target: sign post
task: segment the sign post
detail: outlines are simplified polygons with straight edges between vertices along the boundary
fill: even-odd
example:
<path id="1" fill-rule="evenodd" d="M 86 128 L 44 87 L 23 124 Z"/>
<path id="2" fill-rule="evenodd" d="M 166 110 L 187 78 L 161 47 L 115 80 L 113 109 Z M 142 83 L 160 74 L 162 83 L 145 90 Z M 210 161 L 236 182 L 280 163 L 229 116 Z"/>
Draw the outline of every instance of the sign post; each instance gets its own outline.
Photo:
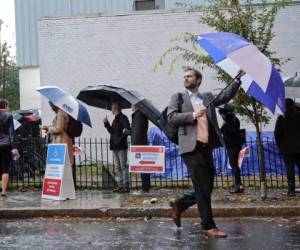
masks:
<path id="1" fill-rule="evenodd" d="M 68 154 L 67 145 L 65 144 L 49 144 L 47 154 L 46 168 L 42 192 L 42 199 L 60 200 L 75 199 L 75 189 L 73 180 L 72 175 L 72 169 L 69 158 Z"/>
<path id="2" fill-rule="evenodd" d="M 142 173 L 164 173 L 165 171 L 165 147 L 163 146 L 132 146 L 130 147 L 129 158 L 129 172 Z"/>

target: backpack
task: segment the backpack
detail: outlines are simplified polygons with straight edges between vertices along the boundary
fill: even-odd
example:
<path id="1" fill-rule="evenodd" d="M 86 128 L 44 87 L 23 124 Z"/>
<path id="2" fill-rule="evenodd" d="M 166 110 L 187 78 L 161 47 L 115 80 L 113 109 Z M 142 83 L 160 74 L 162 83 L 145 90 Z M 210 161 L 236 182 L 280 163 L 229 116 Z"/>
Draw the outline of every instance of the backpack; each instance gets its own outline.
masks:
<path id="1" fill-rule="evenodd" d="M 82 123 L 76 120 L 72 117 L 69 114 L 69 121 L 67 125 L 66 134 L 67 132 L 68 136 L 72 138 L 79 137 L 81 136 L 83 129 Z"/>
<path id="2" fill-rule="evenodd" d="M 168 107 L 167 107 L 161 112 L 160 116 L 159 125 L 160 125 L 159 127 L 166 135 L 170 141 L 178 145 L 178 126 L 171 124 L 168 121 L 167 115 L 168 111 Z M 179 92 L 177 101 L 178 105 L 178 112 L 181 112 L 181 107 L 183 103 L 183 100 L 182 93 L 180 93 Z"/>
<path id="3" fill-rule="evenodd" d="M 6 135 L 9 135 L 9 131 L 11 124 L 11 120 L 14 118 L 10 118 L 12 117 L 7 113 L 3 114 L 5 115 L 2 115 L 0 122 L 0 132 Z"/>

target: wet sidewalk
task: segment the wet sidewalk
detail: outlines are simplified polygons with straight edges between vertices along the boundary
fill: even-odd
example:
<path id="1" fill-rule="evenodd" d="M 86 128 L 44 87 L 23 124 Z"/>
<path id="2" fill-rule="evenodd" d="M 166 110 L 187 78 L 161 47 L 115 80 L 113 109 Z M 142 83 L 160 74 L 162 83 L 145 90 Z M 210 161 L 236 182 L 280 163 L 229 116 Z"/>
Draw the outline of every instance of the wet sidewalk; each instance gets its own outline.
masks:
<path id="1" fill-rule="evenodd" d="M 7 198 L 0 198 L 0 218 L 22 218 L 45 217 L 61 216 L 80 217 L 168 217 L 170 212 L 168 204 L 169 200 L 176 197 L 179 197 L 189 190 L 168 190 L 164 189 L 151 192 L 146 194 L 133 191 L 129 194 L 119 194 L 108 191 L 95 191 L 89 190 L 76 192 L 76 200 L 56 201 L 41 199 L 41 193 L 32 191 L 24 192 L 13 192 L 9 193 Z M 247 190 L 244 194 L 232 195 L 223 190 L 216 190 L 213 194 L 213 212 L 216 217 L 233 217 L 264 216 L 269 217 L 284 216 L 288 217 L 295 216 L 300 216 L 300 194 L 292 198 L 286 196 L 285 190 L 269 190 L 268 198 L 264 201 L 260 199 L 258 190 Z M 185 217 L 198 217 L 197 207 L 193 207 L 185 213 Z"/>

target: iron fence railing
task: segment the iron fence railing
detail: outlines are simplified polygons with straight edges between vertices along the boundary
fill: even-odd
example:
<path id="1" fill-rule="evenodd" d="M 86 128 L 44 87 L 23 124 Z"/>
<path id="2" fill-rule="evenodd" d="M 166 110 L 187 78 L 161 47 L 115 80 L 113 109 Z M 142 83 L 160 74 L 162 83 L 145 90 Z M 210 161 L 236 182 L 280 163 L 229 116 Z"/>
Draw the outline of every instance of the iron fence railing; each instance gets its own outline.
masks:
<path id="1" fill-rule="evenodd" d="M 82 150 L 81 154 L 75 157 L 75 164 L 73 167 L 73 173 L 77 188 L 86 189 L 111 189 L 115 187 L 116 166 L 114 164 L 112 152 L 109 149 L 109 143 L 108 139 L 103 139 L 80 139 L 75 142 Z M 15 189 L 41 188 L 45 169 L 45 162 L 47 149 L 47 145 L 42 138 L 29 138 L 25 139 L 19 138 L 17 144 L 21 154 L 21 158 L 11 167 L 10 188 Z M 164 174 L 151 174 L 151 184 L 152 188 L 178 188 L 191 187 L 191 181 L 188 175 L 186 168 L 179 155 L 177 147 L 173 144 L 163 141 L 159 141 L 155 144 L 166 145 L 166 170 Z M 273 139 L 268 138 L 264 138 L 263 143 L 265 155 L 265 162 L 267 177 L 267 186 L 275 188 L 287 187 L 286 172 L 282 158 L 278 152 Z M 245 158 L 241 169 L 243 185 L 249 187 L 259 187 L 260 183 L 257 150 L 257 146 L 255 140 L 250 140 L 244 145 L 250 148 L 250 157 Z M 215 187 L 227 188 L 232 185 L 233 179 L 230 166 L 224 149 L 221 148 L 214 150 L 214 161 L 216 169 Z M 136 189 L 141 188 L 141 179 L 139 174 L 131 173 L 130 177 L 131 183 L 131 188 Z M 299 185 L 299 179 L 297 176 L 295 185 Z"/>

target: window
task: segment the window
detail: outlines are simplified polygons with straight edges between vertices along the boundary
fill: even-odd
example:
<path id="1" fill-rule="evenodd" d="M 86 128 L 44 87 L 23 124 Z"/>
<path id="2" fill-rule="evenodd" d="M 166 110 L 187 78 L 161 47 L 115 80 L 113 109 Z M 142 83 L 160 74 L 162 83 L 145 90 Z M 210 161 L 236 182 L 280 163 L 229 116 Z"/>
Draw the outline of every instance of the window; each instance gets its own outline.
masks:
<path id="1" fill-rule="evenodd" d="M 155 0 L 139 0 L 135 1 L 135 8 L 137 11 L 142 10 L 154 10 L 155 8 Z"/>

